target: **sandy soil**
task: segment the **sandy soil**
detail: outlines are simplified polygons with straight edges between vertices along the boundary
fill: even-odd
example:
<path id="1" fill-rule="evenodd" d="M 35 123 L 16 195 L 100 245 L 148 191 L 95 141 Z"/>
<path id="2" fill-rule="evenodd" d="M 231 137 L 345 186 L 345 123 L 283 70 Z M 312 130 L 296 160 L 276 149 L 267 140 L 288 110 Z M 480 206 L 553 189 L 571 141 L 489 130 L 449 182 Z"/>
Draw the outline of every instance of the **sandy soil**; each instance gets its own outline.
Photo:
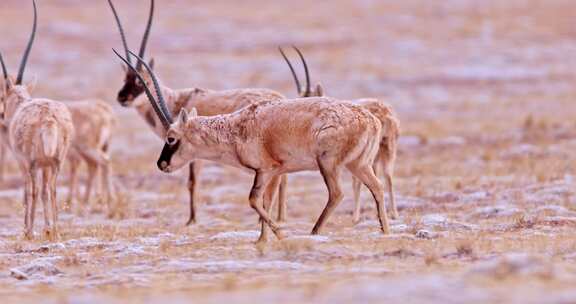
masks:
<path id="1" fill-rule="evenodd" d="M 371 198 L 363 192 L 363 221 L 354 226 L 349 176 L 344 176 L 347 195 L 321 236 L 308 236 L 328 197 L 320 176 L 315 171 L 290 175 L 288 232 L 291 237 L 259 247 L 253 244 L 257 237 L 257 217 L 247 204 L 251 174 L 211 163 L 202 176 L 198 225 L 184 227 L 188 214 L 184 175 L 163 175 L 154 165 L 162 145 L 133 110 L 120 107 L 114 100 L 124 74 L 110 49 L 121 45 L 106 1 L 39 0 L 40 22 L 37 43 L 31 57 L 27 78 L 39 80 L 34 95 L 66 100 L 100 96 L 115 106 L 120 122 L 112 147 L 118 188 L 122 194 L 122 219 L 108 219 L 100 212 L 81 217 L 63 211 L 61 218 L 62 239 L 57 242 L 23 240 L 22 178 L 11 160 L 7 178 L 0 186 L 0 298 L 3 303 L 35 303 L 228 302 L 397 303 L 568 303 L 576 300 L 576 201 L 575 190 L 576 106 L 576 33 L 573 16 L 576 4 L 570 0 L 446 1 L 344 1 L 217 1 L 162 0 L 148 50 L 156 59 L 157 71 L 167 85 L 175 88 L 195 86 L 216 89 L 244 87 L 268 87 L 295 97 L 291 76 L 276 50 L 277 45 L 298 45 L 306 52 L 315 81 L 321 81 L 330 95 L 343 98 L 382 97 L 394 107 L 403 125 L 395 180 L 401 218 L 392 222 L 393 236 L 380 235 Z M 26 1 L 4 0 L 0 4 L 0 48 L 14 73 L 31 26 L 31 7 Z M 136 48 L 147 14 L 147 1 L 117 0 L 117 6 L 125 22 L 131 45 Z M 36 232 L 42 231 L 42 217 L 37 215 Z M 59 196 L 65 198 L 66 189 L 62 186 Z"/>

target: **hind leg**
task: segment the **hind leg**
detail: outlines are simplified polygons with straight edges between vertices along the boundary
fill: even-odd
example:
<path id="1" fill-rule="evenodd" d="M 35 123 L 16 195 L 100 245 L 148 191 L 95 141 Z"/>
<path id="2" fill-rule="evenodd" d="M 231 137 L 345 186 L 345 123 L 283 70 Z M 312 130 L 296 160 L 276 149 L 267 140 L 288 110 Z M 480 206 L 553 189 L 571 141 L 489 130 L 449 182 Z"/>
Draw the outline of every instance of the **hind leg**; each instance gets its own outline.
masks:
<path id="1" fill-rule="evenodd" d="M 389 235 L 390 231 L 386 209 L 384 207 L 384 193 L 383 188 L 380 182 L 374 173 L 373 168 L 368 165 L 362 164 L 349 164 L 348 169 L 367 187 L 368 187 L 372 194 L 376 204 L 377 213 L 381 228 L 382 232 Z"/>
<path id="2" fill-rule="evenodd" d="M 34 186 L 32 180 L 32 175 L 31 177 L 32 172 L 27 169 L 23 171 L 25 176 L 24 199 L 25 214 L 24 217 L 24 237 L 30 241 L 33 237 L 32 213 L 32 203 L 33 199 L 32 195 Z"/>
<path id="3" fill-rule="evenodd" d="M 360 194 L 361 187 L 361 183 L 354 175 L 352 178 L 353 197 L 354 205 L 353 218 L 353 222 L 356 224 L 360 222 L 361 213 Z"/>
<path id="4" fill-rule="evenodd" d="M 57 199 L 57 178 L 59 174 L 60 169 L 58 166 L 54 166 L 51 171 L 49 182 L 50 194 L 49 198 L 51 203 L 53 220 L 53 237 L 57 239 L 58 237 L 59 239 L 58 223 L 59 211 Z"/>
<path id="5" fill-rule="evenodd" d="M 278 208 L 277 221 L 280 222 L 284 222 L 286 221 L 287 213 L 286 194 L 287 186 L 287 175 L 283 174 L 281 177 L 280 183 L 278 187 Z"/>
<path id="6" fill-rule="evenodd" d="M 58 218 L 58 211 L 55 202 L 55 187 L 56 187 L 54 175 L 54 169 L 51 167 L 46 167 L 42 169 L 42 182 L 41 193 L 43 204 L 44 213 L 45 221 L 45 228 L 44 230 L 46 238 L 50 240 L 55 240 L 57 237 L 57 230 L 56 225 Z"/>
<path id="7" fill-rule="evenodd" d="M 341 189 L 339 180 L 340 176 L 341 168 L 334 160 L 330 159 L 326 159 L 318 158 L 318 164 L 321 174 L 328 189 L 329 195 L 328 201 L 323 211 L 312 230 L 311 234 L 315 235 L 320 232 L 329 216 L 331 215 L 338 204 L 342 201 L 343 197 Z"/>
<path id="8" fill-rule="evenodd" d="M 71 157 L 69 159 L 69 163 L 70 173 L 69 180 L 68 195 L 66 203 L 66 209 L 71 210 L 75 207 L 77 195 L 78 177 L 78 170 L 80 163 L 79 159 Z"/>
<path id="9" fill-rule="evenodd" d="M 388 195 L 392 211 L 391 218 L 395 219 L 399 218 L 399 215 L 395 199 L 394 191 L 393 186 L 393 165 L 390 163 L 385 163 L 383 164 L 384 178 L 385 180 L 387 185 Z"/>
<path id="10" fill-rule="evenodd" d="M 92 189 L 94 185 L 94 180 L 96 176 L 97 170 L 97 165 L 94 161 L 86 160 L 87 167 L 88 171 L 88 176 L 86 184 L 86 187 L 83 200 L 83 205 L 84 205 L 83 209 L 87 208 L 88 212 L 92 211 L 94 206 L 93 205 L 91 199 Z"/>

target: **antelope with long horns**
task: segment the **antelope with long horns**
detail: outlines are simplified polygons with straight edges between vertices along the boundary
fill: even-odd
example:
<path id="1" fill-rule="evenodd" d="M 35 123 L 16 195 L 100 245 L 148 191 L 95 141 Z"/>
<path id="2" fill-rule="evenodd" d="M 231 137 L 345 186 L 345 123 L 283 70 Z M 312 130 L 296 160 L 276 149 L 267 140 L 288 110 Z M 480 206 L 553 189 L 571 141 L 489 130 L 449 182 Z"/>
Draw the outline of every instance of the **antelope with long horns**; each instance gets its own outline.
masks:
<path id="1" fill-rule="evenodd" d="M 373 165 L 377 177 L 382 169 L 388 188 L 388 194 L 392 210 L 391 218 L 395 219 L 399 216 L 396 205 L 393 187 L 393 174 L 397 151 L 397 143 L 399 135 L 399 121 L 395 116 L 391 107 L 379 99 L 371 98 L 355 99 L 352 102 L 365 108 L 378 118 L 382 125 L 382 136 L 379 151 Z M 319 83 L 312 89 L 308 65 L 301 51 L 297 48 L 293 47 L 300 59 L 304 68 L 306 83 L 303 89 L 299 78 L 293 66 L 282 48 L 279 48 L 280 53 L 288 65 L 296 85 L 298 95 L 303 98 L 312 97 L 324 97 L 324 89 Z M 353 174 L 352 178 L 354 203 L 353 221 L 356 223 L 360 221 L 361 214 L 360 193 L 361 182 Z"/>
<path id="2" fill-rule="evenodd" d="M 216 91 L 199 88 L 193 88 L 174 90 L 162 85 L 161 89 L 166 99 L 166 107 L 169 114 L 176 115 L 182 109 L 190 110 L 194 107 L 200 116 L 208 116 L 231 113 L 252 104 L 267 101 L 281 100 L 285 97 L 277 92 L 267 89 L 236 89 Z M 144 85 L 139 81 L 137 72 L 142 72 L 142 62 L 136 62 L 135 69 L 129 68 L 132 64 L 127 42 L 121 21 L 112 1 L 108 0 L 110 6 L 120 34 L 128 66 L 125 70 L 124 84 L 118 94 L 117 100 L 122 106 L 135 108 L 138 113 L 160 138 L 164 139 L 166 130 L 150 104 L 146 99 Z M 189 192 L 190 214 L 187 224 L 196 223 L 196 214 L 195 205 L 197 195 L 198 181 L 202 165 L 200 160 L 194 160 L 189 165 L 189 174 L 187 186 Z M 138 54 L 139 58 L 144 58 L 148 40 L 152 25 L 154 13 L 155 1 L 151 0 L 151 4 L 147 24 Z M 285 197 L 286 177 L 282 177 L 279 189 L 278 198 L 280 205 L 284 205 Z M 153 67 L 153 60 L 150 60 L 148 66 Z M 280 214 L 280 220 L 284 220 L 284 215 Z"/>
<path id="3" fill-rule="evenodd" d="M 111 139 L 116 119 L 112 107 L 104 101 L 95 99 L 82 101 L 70 102 L 66 103 L 71 113 L 76 132 L 67 158 L 70 169 L 68 196 L 67 202 L 71 204 L 76 201 L 78 180 L 78 170 L 82 161 L 86 164 L 88 171 L 88 176 L 85 187 L 85 192 L 82 199 L 83 205 L 89 205 L 96 177 L 100 171 L 104 188 L 104 193 L 97 193 L 98 197 L 103 197 L 108 207 L 109 216 L 114 209 L 111 205 L 116 199 L 115 193 L 112 184 L 112 171 L 108 149 Z M 1 125 L 0 130 L 0 181 L 4 174 L 6 149 L 9 145 L 9 138 L 7 126 Z M 0 55 L 0 61 L 6 85 L 8 76 L 6 67 Z M 2 94 L 7 93 L 4 89 Z M 82 208 L 78 204 L 78 209 Z"/>
<path id="4" fill-rule="evenodd" d="M 375 200 L 381 229 L 385 233 L 389 233 L 388 219 L 383 204 L 383 187 L 373 172 L 372 164 L 378 152 L 381 135 L 381 125 L 377 118 L 362 107 L 343 101 L 322 97 L 275 101 L 251 105 L 232 113 L 213 116 L 198 116 L 195 108 L 190 111 L 182 108 L 175 122 L 166 105 L 161 88 L 151 68 L 140 58 L 134 55 L 146 67 L 143 75 L 136 74 L 144 86 L 146 94 L 164 129 L 165 144 L 157 163 L 158 168 L 167 173 L 180 169 L 194 159 L 202 159 L 216 161 L 252 171 L 256 175 L 249 197 L 250 206 L 256 211 L 262 222 L 260 242 L 266 241 L 267 226 L 273 231 L 277 238 L 282 239 L 283 235 L 279 226 L 269 215 L 267 205 L 272 193 L 278 184 L 280 176 L 287 173 L 309 170 L 320 170 L 329 191 L 328 201 L 311 234 L 319 233 L 330 215 L 343 197 L 339 177 L 344 166 L 371 190 Z M 116 53 L 130 68 L 136 71 L 123 56 Z M 149 88 L 149 84 L 153 87 L 154 95 Z"/>
<path id="5" fill-rule="evenodd" d="M 22 59 L 17 77 L 15 81 L 5 73 L 5 83 L 2 101 L 4 112 L 3 121 L 8 129 L 10 147 L 21 169 L 25 179 L 24 196 L 25 215 L 24 234 L 26 238 L 32 238 L 36 204 L 40 187 L 45 221 L 45 233 L 51 239 L 57 238 L 58 233 L 57 229 L 58 211 L 56 196 L 56 180 L 65 159 L 74 135 L 74 128 L 71 115 L 67 107 L 62 103 L 46 99 L 31 98 L 29 92 L 29 86 L 23 84 L 24 71 L 34 41 L 37 24 L 37 15 L 36 4 L 33 0 L 34 12 L 33 30 Z"/>

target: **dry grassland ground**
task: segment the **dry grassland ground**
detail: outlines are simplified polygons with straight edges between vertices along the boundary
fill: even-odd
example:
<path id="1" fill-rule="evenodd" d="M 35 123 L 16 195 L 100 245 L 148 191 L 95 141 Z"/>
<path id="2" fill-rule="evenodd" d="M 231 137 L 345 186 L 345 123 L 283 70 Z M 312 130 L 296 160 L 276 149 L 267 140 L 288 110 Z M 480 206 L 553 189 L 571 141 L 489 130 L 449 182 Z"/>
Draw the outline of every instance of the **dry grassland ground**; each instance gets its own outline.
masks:
<path id="1" fill-rule="evenodd" d="M 120 121 L 112 147 L 117 185 L 122 193 L 122 218 L 112 220 L 97 212 L 81 218 L 64 211 L 61 216 L 61 241 L 23 240 L 22 179 L 11 159 L 7 178 L 0 187 L 0 303 L 169 303 L 199 302 L 426 303 L 567 303 L 576 301 L 576 199 L 575 195 L 576 105 L 576 29 L 573 18 L 576 5 L 573 0 L 405 1 L 362 0 L 303 1 L 161 0 L 148 52 L 156 57 L 156 69 L 166 84 L 176 88 L 193 86 L 209 88 L 268 87 L 295 96 L 291 78 L 275 47 L 294 44 L 305 50 L 316 81 L 322 81 L 330 95 L 345 98 L 379 96 L 395 107 L 403 126 L 396 181 L 401 218 L 392 222 L 393 236 L 380 235 L 371 198 L 363 192 L 363 222 L 353 226 L 350 178 L 345 176 L 346 197 L 320 237 L 308 235 L 328 196 L 318 172 L 294 174 L 289 179 L 289 218 L 285 226 L 291 237 L 281 242 L 272 239 L 267 246 L 256 247 L 257 218 L 246 202 L 252 175 L 210 163 L 202 176 L 198 225 L 183 227 L 188 215 L 184 175 L 163 175 L 154 166 L 162 145 L 133 110 L 120 107 L 114 100 L 122 80 L 122 69 L 110 49 L 121 45 L 106 1 L 40 0 L 39 35 L 29 63 L 28 78 L 37 77 L 38 85 L 34 95 L 66 100 L 100 96 L 114 105 Z M 15 71 L 31 25 L 31 7 L 28 1 L 2 0 L 0 4 L 0 46 L 11 71 Z M 116 0 L 132 45 L 135 49 L 146 19 L 147 1 Z M 37 215 L 36 232 L 42 231 L 42 217 Z M 58 197 L 65 198 L 66 188 L 62 187 Z"/>

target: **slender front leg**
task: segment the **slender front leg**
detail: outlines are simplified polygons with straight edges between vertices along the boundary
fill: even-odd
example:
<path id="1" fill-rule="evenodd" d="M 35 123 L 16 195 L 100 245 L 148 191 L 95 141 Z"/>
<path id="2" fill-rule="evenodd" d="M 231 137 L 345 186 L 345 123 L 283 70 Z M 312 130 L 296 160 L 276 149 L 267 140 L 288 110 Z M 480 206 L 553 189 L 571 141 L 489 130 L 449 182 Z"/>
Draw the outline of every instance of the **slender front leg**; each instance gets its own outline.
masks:
<path id="1" fill-rule="evenodd" d="M 263 198 L 264 209 L 269 212 L 273 209 L 274 201 L 275 203 L 275 198 L 279 183 L 280 183 L 281 177 L 275 175 L 270 181 L 266 187 L 266 189 L 264 193 Z M 266 224 L 261 220 L 260 221 L 262 226 L 261 229 L 261 233 L 260 237 L 256 243 L 263 243 L 267 242 L 267 238 L 268 228 Z"/>
<path id="2" fill-rule="evenodd" d="M 280 230 L 278 226 L 270 217 L 268 213 L 264 208 L 262 201 L 262 196 L 264 189 L 267 185 L 270 180 L 273 176 L 269 173 L 263 173 L 257 170 L 254 181 L 250 194 L 249 199 L 250 205 L 258 214 L 263 222 L 270 227 L 278 239 L 283 239 L 283 235 Z M 262 229 L 261 233 L 261 237 L 265 234 L 264 229 Z"/>
<path id="3" fill-rule="evenodd" d="M 199 182 L 198 177 L 202 169 L 203 163 L 197 160 L 190 163 L 189 168 L 189 175 L 188 179 L 187 186 L 189 193 L 189 199 L 190 213 L 189 218 L 186 224 L 187 226 L 196 223 L 196 209 L 195 204 L 197 197 L 197 193 L 196 189 Z"/>
<path id="4" fill-rule="evenodd" d="M 84 199 L 83 198 L 85 208 L 87 208 L 88 212 L 92 212 L 94 207 L 91 200 L 91 195 L 92 189 L 94 185 L 94 181 L 96 176 L 98 164 L 90 160 L 86 160 L 87 167 L 88 171 L 88 177 L 85 190 Z"/>
<path id="5" fill-rule="evenodd" d="M 103 183 L 105 191 L 105 195 L 108 217 L 113 218 L 117 211 L 116 196 L 112 182 L 112 170 L 110 162 L 107 160 L 100 165 L 100 170 L 102 175 Z"/>
<path id="6" fill-rule="evenodd" d="M 315 235 L 319 233 L 324 226 L 325 222 L 332 213 L 338 204 L 342 201 L 343 197 L 340 185 L 339 180 L 341 169 L 333 160 L 329 160 L 319 159 L 318 163 L 320 171 L 328 189 L 329 194 L 329 198 L 327 203 L 321 215 L 312 230 L 311 234 Z"/>
<path id="7" fill-rule="evenodd" d="M 76 200 L 77 195 L 78 173 L 79 160 L 77 158 L 71 157 L 69 160 L 70 175 L 69 178 L 69 189 L 68 196 L 66 204 L 66 208 L 70 210 L 72 210 L 73 206 L 75 205 L 74 203 Z"/>

